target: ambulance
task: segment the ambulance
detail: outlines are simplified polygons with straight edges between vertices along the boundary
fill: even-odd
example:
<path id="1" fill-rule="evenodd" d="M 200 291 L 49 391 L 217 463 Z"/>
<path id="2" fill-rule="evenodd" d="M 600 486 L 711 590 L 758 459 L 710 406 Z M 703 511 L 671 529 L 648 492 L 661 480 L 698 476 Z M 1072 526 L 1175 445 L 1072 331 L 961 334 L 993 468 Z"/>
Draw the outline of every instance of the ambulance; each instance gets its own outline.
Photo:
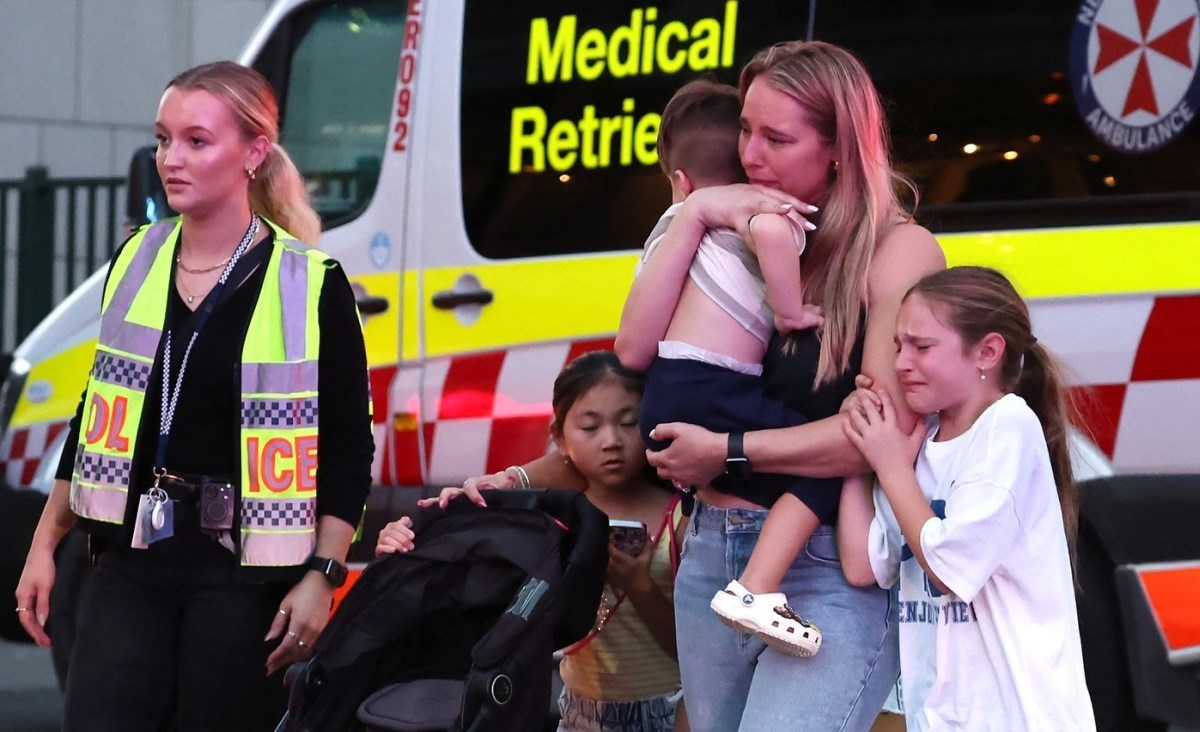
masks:
<path id="1" fill-rule="evenodd" d="M 887 102 L 896 159 L 922 190 L 917 217 L 935 232 L 950 262 L 993 265 L 1009 275 L 1030 302 L 1038 338 L 1064 358 L 1083 396 L 1078 470 L 1106 485 L 1133 486 L 1138 495 L 1155 496 L 1163 475 L 1194 488 L 1200 499 L 1200 7 L 1195 0 L 932 1 L 881 3 L 861 0 L 278 0 L 266 14 L 239 60 L 261 71 L 279 92 L 283 141 L 307 179 L 324 224 L 320 246 L 345 266 L 360 300 L 374 402 L 375 486 L 368 507 L 366 553 L 381 522 L 396 515 L 399 496 L 524 462 L 546 450 L 552 379 L 569 359 L 588 350 L 610 346 L 644 236 L 670 200 L 655 154 L 660 109 L 675 89 L 699 75 L 735 83 L 738 69 L 757 50 L 784 39 L 819 38 L 852 48 L 871 70 Z M 30 509 L 48 491 L 95 345 L 103 270 L 63 301 L 17 349 L 0 397 L 0 475 L 25 524 L 37 519 Z M 1151 630 L 1176 669 L 1200 661 L 1200 631 L 1155 612 Z M 1165 565 L 1170 587 L 1200 558 L 1194 541 L 1174 557 L 1129 551 Z M 4 560 L 18 570 L 32 524 L 5 532 Z M 1173 519 L 1200 522 L 1186 487 Z M 154 186 L 134 181 L 133 200 L 154 200 Z"/>

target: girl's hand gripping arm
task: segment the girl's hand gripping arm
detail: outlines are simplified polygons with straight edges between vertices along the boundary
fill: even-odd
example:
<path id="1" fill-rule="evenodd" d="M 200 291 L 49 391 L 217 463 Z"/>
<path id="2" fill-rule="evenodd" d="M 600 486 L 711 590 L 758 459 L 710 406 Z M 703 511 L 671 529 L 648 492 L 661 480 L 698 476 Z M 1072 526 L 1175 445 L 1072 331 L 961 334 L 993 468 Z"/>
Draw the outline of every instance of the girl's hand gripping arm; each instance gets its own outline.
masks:
<path id="1" fill-rule="evenodd" d="M 932 583 L 945 593 L 950 591 L 930 568 L 921 545 L 921 530 L 928 520 L 935 516 L 917 481 L 914 464 L 926 432 L 924 423 L 918 421 L 907 433 L 901 425 L 890 395 L 884 390 L 878 393 L 880 403 L 879 412 L 873 408 L 851 409 L 844 424 L 847 437 L 862 453 L 873 468 L 899 524 L 906 543 Z"/>

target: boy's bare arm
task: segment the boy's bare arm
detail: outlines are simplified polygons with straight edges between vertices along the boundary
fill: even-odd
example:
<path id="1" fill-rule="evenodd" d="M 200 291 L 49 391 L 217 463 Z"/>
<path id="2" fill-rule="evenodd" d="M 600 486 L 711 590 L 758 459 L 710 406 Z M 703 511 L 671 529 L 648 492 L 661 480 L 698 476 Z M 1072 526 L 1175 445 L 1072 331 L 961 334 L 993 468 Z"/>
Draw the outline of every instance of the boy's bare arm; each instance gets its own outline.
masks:
<path id="1" fill-rule="evenodd" d="M 796 244 L 793 225 L 784 216 L 775 214 L 761 214 L 754 217 L 750 228 L 751 240 L 746 243 L 757 256 L 766 286 L 768 302 L 774 313 L 777 326 L 781 323 L 804 323 L 811 309 L 807 310 L 804 305 L 799 256 Z"/>
<path id="2" fill-rule="evenodd" d="M 698 217 L 688 215 L 685 202 L 671 223 L 653 255 L 647 260 L 641 272 L 634 280 L 622 310 L 618 331 L 614 344 L 614 349 L 624 367 L 636 371 L 646 371 L 657 354 L 657 345 L 666 333 L 678 303 L 693 258 L 706 227 Z"/>

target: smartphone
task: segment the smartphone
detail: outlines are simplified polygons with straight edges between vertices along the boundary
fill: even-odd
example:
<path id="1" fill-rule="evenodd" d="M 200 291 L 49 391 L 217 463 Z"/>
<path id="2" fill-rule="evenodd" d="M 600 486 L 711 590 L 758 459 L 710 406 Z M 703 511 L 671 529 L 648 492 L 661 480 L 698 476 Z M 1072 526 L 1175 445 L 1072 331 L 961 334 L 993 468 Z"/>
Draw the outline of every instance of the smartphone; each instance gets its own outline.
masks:
<path id="1" fill-rule="evenodd" d="M 646 526 L 643 522 L 618 519 L 610 519 L 609 523 L 610 529 L 610 542 L 620 551 L 630 556 L 636 557 L 642 553 L 648 542 L 648 531 Z"/>

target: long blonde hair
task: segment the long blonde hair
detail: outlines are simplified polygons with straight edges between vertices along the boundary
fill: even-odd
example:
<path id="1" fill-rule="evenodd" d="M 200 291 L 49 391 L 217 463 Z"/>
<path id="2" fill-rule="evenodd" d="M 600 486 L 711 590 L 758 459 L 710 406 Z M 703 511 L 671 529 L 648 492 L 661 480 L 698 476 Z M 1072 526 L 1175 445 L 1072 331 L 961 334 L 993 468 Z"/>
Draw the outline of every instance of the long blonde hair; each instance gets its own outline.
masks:
<path id="1" fill-rule="evenodd" d="M 739 89 L 743 99 L 752 82 L 760 77 L 773 88 L 795 99 L 805 111 L 805 120 L 834 150 L 827 200 L 818 203 L 822 209 L 817 230 L 809 235 L 805 258 L 805 299 L 823 306 L 825 318 L 815 384 L 831 381 L 850 367 L 850 357 L 857 339 L 866 301 L 868 272 L 877 242 L 891 225 L 909 219 L 896 193 L 901 185 L 915 192 L 913 184 L 891 168 L 888 125 L 875 86 L 861 62 L 845 49 L 821 41 L 794 41 L 774 45 L 757 53 L 740 72 Z"/>
<path id="2" fill-rule="evenodd" d="M 231 111 L 245 139 L 250 140 L 263 135 L 271 143 L 264 160 L 249 183 L 250 208 L 279 225 L 303 242 L 315 245 L 321 230 L 320 218 L 311 205 L 303 179 L 290 157 L 278 142 L 278 105 L 272 89 L 264 77 L 255 70 L 230 61 L 219 61 L 192 68 L 174 77 L 166 86 L 187 90 L 204 90 L 221 100 Z"/>

